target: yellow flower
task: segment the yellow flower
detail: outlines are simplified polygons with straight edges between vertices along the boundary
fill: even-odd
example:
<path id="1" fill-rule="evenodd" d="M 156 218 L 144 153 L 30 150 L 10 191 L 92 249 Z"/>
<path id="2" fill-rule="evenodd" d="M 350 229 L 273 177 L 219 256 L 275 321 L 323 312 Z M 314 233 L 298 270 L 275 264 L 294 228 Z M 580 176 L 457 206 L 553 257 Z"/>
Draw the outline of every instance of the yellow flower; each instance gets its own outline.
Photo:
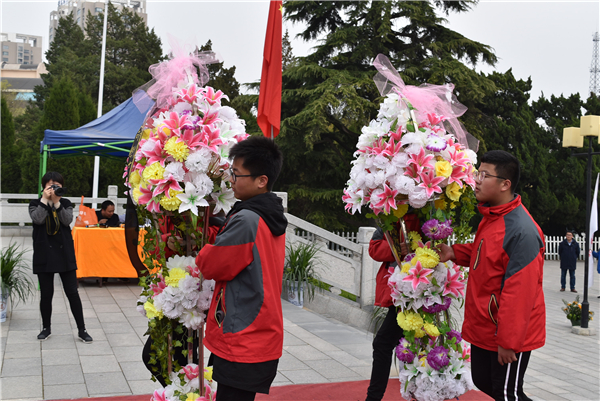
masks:
<path id="1" fill-rule="evenodd" d="M 139 170 L 136 169 L 130 174 L 129 179 L 129 183 L 135 186 L 139 184 L 141 180 L 141 177 L 139 173 Z"/>
<path id="2" fill-rule="evenodd" d="M 412 231 L 408 233 L 408 235 L 410 242 L 411 249 L 414 251 L 418 246 L 418 242 L 421 241 L 422 241 L 422 239 L 419 233 L 415 231 Z"/>
<path id="3" fill-rule="evenodd" d="M 440 333 L 437 327 L 434 325 L 430 323 L 425 323 L 424 326 L 424 328 L 428 335 L 435 337 L 437 337 L 441 334 Z"/>
<path id="4" fill-rule="evenodd" d="M 397 322 L 400 327 L 402 327 L 404 323 L 405 319 L 405 315 L 404 312 L 399 312 L 397 315 Z"/>
<path id="5" fill-rule="evenodd" d="M 397 210 L 396 208 L 393 213 L 395 217 L 401 218 L 407 213 L 408 209 L 408 205 L 406 204 L 401 204 L 397 206 Z"/>
<path id="6" fill-rule="evenodd" d="M 142 177 L 145 181 L 149 181 L 151 179 L 155 179 L 159 180 L 164 178 L 164 171 L 165 171 L 164 167 L 162 167 L 160 163 L 152 163 L 152 164 L 148 166 L 143 170 Z"/>
<path id="7" fill-rule="evenodd" d="M 445 191 L 448 198 L 453 201 L 458 201 L 461 195 L 462 190 L 457 182 L 454 182 L 447 186 Z"/>
<path id="8" fill-rule="evenodd" d="M 177 191 L 169 188 L 169 192 L 170 198 L 163 196 L 160 200 L 160 205 L 166 210 L 170 211 L 174 211 L 178 210 L 181 203 L 182 202 L 176 195 L 183 193 L 183 191 Z"/>
<path id="9" fill-rule="evenodd" d="M 187 145 L 184 141 L 177 142 L 178 137 L 172 137 L 168 139 L 164 146 L 165 151 L 174 158 L 177 162 L 184 162 L 187 158 L 189 154 L 189 149 Z"/>
<path id="10" fill-rule="evenodd" d="M 401 268 L 401 272 L 407 274 L 412 267 L 411 263 L 403 263 Z"/>
<path id="11" fill-rule="evenodd" d="M 430 269 L 435 267 L 439 264 L 440 260 L 439 256 L 436 252 L 431 249 L 427 248 L 418 248 L 416 251 L 415 259 L 420 262 L 423 267 Z"/>
<path id="12" fill-rule="evenodd" d="M 424 356 L 419 359 L 420 363 L 421 361 L 421 366 L 424 367 L 426 367 L 427 362 L 427 358 L 428 357 Z"/>
<path id="13" fill-rule="evenodd" d="M 415 337 L 417 338 L 421 338 L 425 336 L 426 334 L 426 332 L 421 329 L 417 329 L 416 331 L 415 329 Z"/>
<path id="14" fill-rule="evenodd" d="M 132 192 L 133 199 L 137 205 L 138 202 L 139 204 L 139 198 L 142 194 L 142 193 L 139 186 L 134 186 Z"/>
<path id="15" fill-rule="evenodd" d="M 197 393 L 189 393 L 185 395 L 187 397 L 185 401 L 194 401 L 200 397 L 201 396 Z"/>
<path id="16" fill-rule="evenodd" d="M 404 316 L 404 320 L 400 326 L 405 330 L 410 331 L 414 331 L 420 329 L 423 325 L 423 321 L 422 317 L 418 314 L 410 311 L 403 312 Z"/>
<path id="17" fill-rule="evenodd" d="M 150 319 L 154 319 L 154 318 L 158 317 L 159 319 L 163 317 L 163 315 L 162 311 L 158 311 L 155 307 L 153 303 L 149 301 L 148 301 L 144 303 L 144 308 L 146 312 L 146 316 Z"/>
<path id="18" fill-rule="evenodd" d="M 174 268 L 169 270 L 169 275 L 165 277 L 165 281 L 166 285 L 174 287 L 178 287 L 179 285 L 180 280 L 184 278 L 188 273 L 185 272 L 185 270 L 178 268 Z"/>
<path id="19" fill-rule="evenodd" d="M 213 367 L 211 366 L 209 367 L 205 367 L 204 370 L 204 378 L 209 381 L 212 381 L 213 371 Z"/>
<path id="20" fill-rule="evenodd" d="M 447 206 L 447 204 L 446 200 L 442 197 L 442 198 L 435 200 L 434 203 L 435 208 L 438 209 L 445 210 Z"/>
<path id="21" fill-rule="evenodd" d="M 142 139 L 148 139 L 150 138 L 150 134 L 154 132 L 153 131 L 152 129 L 147 129 L 143 131 L 142 135 Z"/>
<path id="22" fill-rule="evenodd" d="M 448 161 L 444 160 L 442 161 L 436 161 L 435 166 L 436 176 L 441 177 L 449 177 L 452 173 L 453 169 L 451 165 Z"/>
<path id="23" fill-rule="evenodd" d="M 451 209 L 455 209 L 458 205 L 458 202 L 451 202 L 450 207 Z"/>

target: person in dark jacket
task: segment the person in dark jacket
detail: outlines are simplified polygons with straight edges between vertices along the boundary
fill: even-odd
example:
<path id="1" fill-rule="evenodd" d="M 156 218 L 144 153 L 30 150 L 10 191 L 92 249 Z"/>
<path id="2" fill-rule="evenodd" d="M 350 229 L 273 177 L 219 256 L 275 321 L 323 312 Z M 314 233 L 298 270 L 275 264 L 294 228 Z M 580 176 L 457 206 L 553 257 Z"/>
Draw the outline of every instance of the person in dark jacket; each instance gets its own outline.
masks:
<path id="1" fill-rule="evenodd" d="M 54 274 L 58 273 L 77 325 L 79 338 L 85 343 L 90 343 L 94 340 L 86 331 L 83 314 L 82 302 L 79 296 L 76 272 L 77 268 L 73 241 L 70 226 L 73 220 L 73 205 L 69 200 L 55 194 L 55 190 L 64 186 L 64 179 L 58 172 L 48 172 L 42 178 L 43 193 L 40 199 L 31 201 L 29 205 L 29 213 L 33 223 L 33 273 L 37 275 L 41 294 L 40 301 L 43 328 L 37 338 L 42 341 L 48 339 L 51 334 L 51 325 L 52 303 L 54 288 Z"/>
<path id="2" fill-rule="evenodd" d="M 577 242 L 573 238 L 573 232 L 567 231 L 565 240 L 560 243 L 558 253 L 560 258 L 561 278 L 561 287 L 560 291 L 565 291 L 566 283 L 566 276 L 568 270 L 570 279 L 570 291 L 576 293 L 575 285 L 576 281 L 575 276 L 576 265 L 580 252 L 580 248 Z"/>
<path id="3" fill-rule="evenodd" d="M 390 287 L 388 286 L 389 270 L 397 266 L 394 256 L 381 228 L 377 228 L 369 244 L 369 254 L 374 260 L 382 263 L 376 277 L 376 292 L 375 305 L 387 309 L 386 315 L 373 340 L 373 356 L 372 371 L 366 401 L 379 401 L 383 398 L 388 384 L 394 350 L 398 345 L 404 334 L 402 329 L 397 322 L 397 309 L 393 304 Z M 411 213 L 404 216 L 405 223 L 408 231 L 419 231 L 419 224 L 417 216 Z M 408 247 L 403 242 L 402 246 L 402 259 L 409 253 Z M 400 231 L 400 241 L 405 241 Z"/>
<path id="4" fill-rule="evenodd" d="M 255 136 L 235 144 L 229 153 L 233 160 L 230 172 L 230 180 L 235 197 L 239 200 L 228 213 L 213 245 L 205 245 L 196 258 L 196 263 L 205 278 L 215 280 L 215 290 L 207 317 L 206 334 L 204 344 L 212 353 L 213 377 L 218 382 L 217 401 L 250 401 L 255 399 L 256 393 L 268 393 L 277 372 L 278 362 L 283 350 L 283 322 L 281 298 L 285 253 L 285 233 L 287 225 L 281 199 L 271 192 L 282 166 L 282 155 L 275 143 L 268 138 Z"/>
<path id="5" fill-rule="evenodd" d="M 100 225 L 104 225 L 108 227 L 120 227 L 120 223 L 119 216 L 115 214 L 115 206 L 113 202 L 109 200 L 105 200 L 101 206 L 101 210 L 96 211 L 97 218 Z"/>

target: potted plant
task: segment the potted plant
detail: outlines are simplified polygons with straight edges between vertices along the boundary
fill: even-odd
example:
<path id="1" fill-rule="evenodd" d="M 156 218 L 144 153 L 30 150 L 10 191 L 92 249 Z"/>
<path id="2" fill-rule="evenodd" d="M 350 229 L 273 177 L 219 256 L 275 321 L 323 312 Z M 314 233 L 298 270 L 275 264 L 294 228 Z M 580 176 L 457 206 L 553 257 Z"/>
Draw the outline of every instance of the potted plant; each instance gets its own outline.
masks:
<path id="1" fill-rule="evenodd" d="M 304 289 L 306 289 L 309 301 L 313 300 L 317 281 L 319 277 L 315 270 L 316 254 L 319 251 L 315 244 L 299 242 L 293 245 L 290 244 L 286 245 L 286 254 L 283 281 L 288 293 L 288 300 L 296 306 L 303 307 L 303 298 Z"/>
<path id="2" fill-rule="evenodd" d="M 1 250 L 0 255 L 1 268 L 0 279 L 1 303 L 0 321 L 4 322 L 6 319 L 8 299 L 10 300 L 11 310 L 16 298 L 17 303 L 21 301 L 25 302 L 29 296 L 33 295 L 35 287 L 33 281 L 24 270 L 27 266 L 24 260 L 24 256 L 27 251 L 26 249 L 21 250 L 18 244 L 11 242 L 8 247 Z"/>
<path id="3" fill-rule="evenodd" d="M 581 326 L 582 311 L 581 310 L 582 306 L 579 301 L 580 297 L 577 295 L 574 301 L 569 303 L 563 299 L 562 300 L 566 307 L 562 308 L 568 319 L 571 321 L 572 326 Z M 589 321 L 593 320 L 594 311 L 589 311 Z"/>

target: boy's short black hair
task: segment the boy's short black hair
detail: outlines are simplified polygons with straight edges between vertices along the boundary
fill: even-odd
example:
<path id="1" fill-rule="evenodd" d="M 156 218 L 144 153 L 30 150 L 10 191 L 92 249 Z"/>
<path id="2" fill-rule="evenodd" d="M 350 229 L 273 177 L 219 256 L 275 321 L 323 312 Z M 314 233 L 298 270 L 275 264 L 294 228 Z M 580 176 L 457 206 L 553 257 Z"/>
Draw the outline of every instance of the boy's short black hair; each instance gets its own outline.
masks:
<path id="1" fill-rule="evenodd" d="M 45 174 L 42 178 L 42 188 L 45 189 L 47 183 L 50 181 L 58 182 L 59 183 L 64 187 L 64 180 L 63 176 L 59 173 L 58 172 L 50 171 Z"/>
<path id="2" fill-rule="evenodd" d="M 275 182 L 280 174 L 283 162 L 283 157 L 281 152 L 273 140 L 263 136 L 251 136 L 233 146 L 230 152 L 230 159 L 240 158 L 243 159 L 242 166 L 250 172 L 254 176 L 266 175 L 268 177 L 267 190 L 271 191 Z"/>
<path id="3" fill-rule="evenodd" d="M 105 210 L 109 207 L 107 206 L 115 206 L 113 202 L 109 200 L 107 200 L 103 202 L 101 206 L 101 210 Z"/>
<path id="4" fill-rule="evenodd" d="M 481 159 L 481 163 L 485 163 L 494 165 L 496 171 L 496 175 L 503 177 L 511 181 L 511 193 L 514 194 L 520 178 L 520 164 L 518 159 L 514 155 L 502 150 L 493 150 L 484 154 Z"/>

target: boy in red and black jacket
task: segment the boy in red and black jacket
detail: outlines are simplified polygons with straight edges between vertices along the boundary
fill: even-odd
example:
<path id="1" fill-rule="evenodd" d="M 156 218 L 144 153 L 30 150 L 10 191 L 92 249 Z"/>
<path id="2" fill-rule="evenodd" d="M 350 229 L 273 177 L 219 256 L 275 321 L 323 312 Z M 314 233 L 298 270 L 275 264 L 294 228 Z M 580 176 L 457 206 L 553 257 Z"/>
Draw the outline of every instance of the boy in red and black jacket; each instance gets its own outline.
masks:
<path id="1" fill-rule="evenodd" d="M 495 150 L 482 155 L 480 169 L 474 176 L 476 185 L 475 190 L 479 211 L 483 216 L 473 243 L 440 246 L 440 261 L 451 260 L 460 265 L 469 267 L 469 272 L 462 335 L 465 340 L 472 344 L 471 353 L 472 375 L 474 383 L 480 390 L 498 401 L 527 401 L 531 399 L 523 392 L 523 380 L 532 351 L 545 345 L 546 329 L 546 318 L 543 288 L 543 272 L 545 245 L 543 232 L 521 202 L 521 198 L 515 191 L 520 175 L 520 165 L 517 158 L 505 151 Z"/>
<path id="2" fill-rule="evenodd" d="M 276 144 L 270 139 L 258 136 L 249 138 L 235 145 L 230 152 L 233 162 L 230 172 L 230 179 L 235 196 L 239 200 L 227 215 L 213 245 L 206 245 L 196 258 L 196 262 L 204 277 L 216 281 L 214 294 L 208 315 L 204 345 L 212 352 L 213 378 L 218 382 L 217 401 L 233 400 L 238 401 L 254 400 L 257 392 L 268 393 L 277 372 L 278 361 L 282 354 L 283 340 L 283 322 L 281 296 L 285 254 L 285 232 L 287 225 L 281 199 L 270 191 L 281 170 L 282 156 Z"/>
<path id="3" fill-rule="evenodd" d="M 377 228 L 369 244 L 369 255 L 376 261 L 383 262 L 376 276 L 376 291 L 375 306 L 389 308 L 386 316 L 373 341 L 373 361 L 371 378 L 367 393 L 366 401 L 380 401 L 383 397 L 388 383 L 394 350 L 403 336 L 403 331 L 397 323 L 397 311 L 392 301 L 390 287 L 388 286 L 389 268 L 397 266 L 393 254 L 381 228 Z M 417 216 L 411 213 L 403 217 L 408 232 L 413 231 L 419 232 L 419 222 Z M 406 256 L 409 250 L 406 245 L 402 243 L 402 257 Z M 400 230 L 400 236 L 401 242 L 405 240 Z"/>

